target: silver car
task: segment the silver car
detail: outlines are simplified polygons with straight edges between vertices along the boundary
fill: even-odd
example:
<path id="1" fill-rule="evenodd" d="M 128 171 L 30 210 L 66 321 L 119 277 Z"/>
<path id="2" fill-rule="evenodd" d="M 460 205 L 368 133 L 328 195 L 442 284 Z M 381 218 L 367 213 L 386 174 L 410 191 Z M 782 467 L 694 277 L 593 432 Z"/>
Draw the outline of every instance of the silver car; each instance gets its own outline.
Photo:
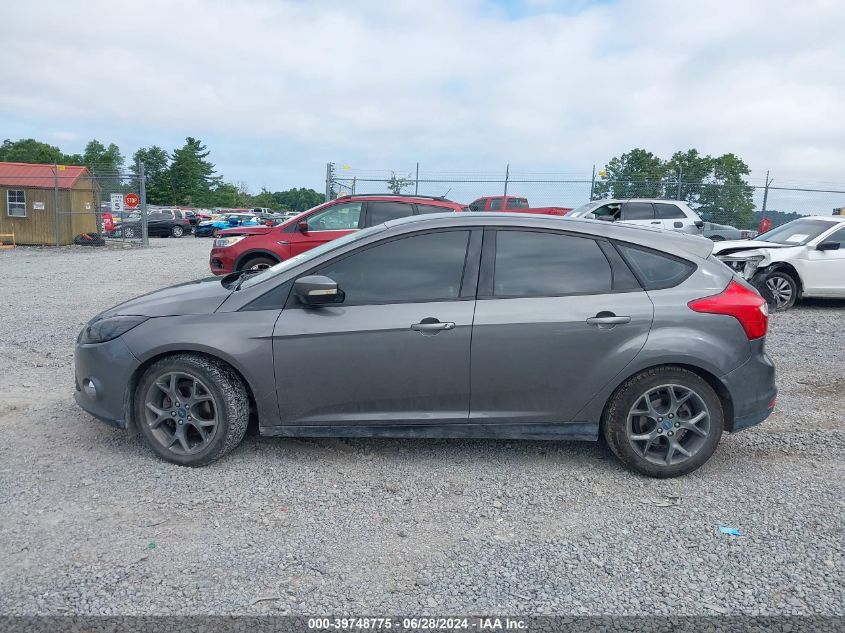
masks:
<path id="1" fill-rule="evenodd" d="M 121 304 L 93 318 L 79 335 L 75 357 L 77 403 L 93 415 L 121 428 L 137 428 L 155 454 L 177 464 L 200 466 L 215 460 L 237 447 L 252 417 L 263 436 L 346 436 L 605 440 L 626 466 L 652 477 L 673 477 L 695 470 L 711 457 L 722 435 L 760 423 L 773 411 L 776 393 L 773 365 L 765 353 L 766 304 L 753 288 L 710 254 L 714 243 L 702 238 L 611 223 L 514 214 L 466 213 L 409 217 L 353 233 L 261 271 L 248 271 L 171 287 Z"/>

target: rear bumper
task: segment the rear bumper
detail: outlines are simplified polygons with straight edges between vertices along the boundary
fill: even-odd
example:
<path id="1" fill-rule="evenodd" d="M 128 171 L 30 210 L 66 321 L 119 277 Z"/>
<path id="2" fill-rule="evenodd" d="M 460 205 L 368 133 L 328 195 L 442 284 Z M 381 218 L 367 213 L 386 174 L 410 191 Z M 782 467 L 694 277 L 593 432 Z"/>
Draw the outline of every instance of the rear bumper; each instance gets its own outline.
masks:
<path id="1" fill-rule="evenodd" d="M 761 423 L 772 413 L 777 395 L 774 364 L 765 352 L 763 339 L 751 342 L 752 354 L 748 361 L 723 377 L 722 381 L 730 393 L 734 411 L 733 420 L 729 422 L 728 431 L 736 432 Z"/>
<path id="2" fill-rule="evenodd" d="M 129 390 L 132 376 L 141 364 L 120 337 L 111 341 L 99 344 L 81 345 L 77 344 L 75 350 L 75 387 L 74 398 L 79 406 L 93 416 L 118 428 L 127 428 L 129 413 Z M 85 389 L 85 381 L 90 381 L 95 389 L 93 394 Z"/>

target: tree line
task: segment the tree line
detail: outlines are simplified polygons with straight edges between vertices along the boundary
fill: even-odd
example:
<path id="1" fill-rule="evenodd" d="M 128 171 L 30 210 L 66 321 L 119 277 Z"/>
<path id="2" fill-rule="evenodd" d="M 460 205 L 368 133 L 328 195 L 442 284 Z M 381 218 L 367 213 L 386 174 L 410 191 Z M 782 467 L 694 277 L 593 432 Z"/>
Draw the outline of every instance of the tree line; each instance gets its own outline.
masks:
<path id="1" fill-rule="evenodd" d="M 252 194 L 244 183 L 227 182 L 217 174 L 208 149 L 200 140 L 188 136 L 184 145 L 170 152 L 156 145 L 139 149 L 133 154 L 128 173 L 125 168 L 126 160 L 118 146 L 113 143 L 106 145 L 95 139 L 87 143 L 82 153 L 68 154 L 57 147 L 34 139 L 6 140 L 0 146 L 0 162 L 11 162 L 72 165 L 84 165 L 98 178 L 104 199 L 112 192 L 125 192 L 136 189 L 140 175 L 139 165 L 143 162 L 147 204 L 191 206 L 203 208 L 226 207 L 265 207 L 277 210 L 303 211 L 325 201 L 325 195 L 308 188 L 299 188 L 272 192 L 264 188 L 257 194 Z"/>
<path id="2" fill-rule="evenodd" d="M 644 149 L 636 148 L 617 157 L 612 158 L 600 172 L 593 190 L 593 199 L 642 197 L 647 198 L 673 198 L 685 201 L 693 207 L 703 219 L 716 222 L 726 222 L 741 227 L 750 227 L 753 223 L 754 204 L 753 199 L 754 188 L 746 182 L 751 170 L 742 159 L 731 153 L 715 156 L 703 155 L 695 149 L 675 152 L 667 161 Z"/>

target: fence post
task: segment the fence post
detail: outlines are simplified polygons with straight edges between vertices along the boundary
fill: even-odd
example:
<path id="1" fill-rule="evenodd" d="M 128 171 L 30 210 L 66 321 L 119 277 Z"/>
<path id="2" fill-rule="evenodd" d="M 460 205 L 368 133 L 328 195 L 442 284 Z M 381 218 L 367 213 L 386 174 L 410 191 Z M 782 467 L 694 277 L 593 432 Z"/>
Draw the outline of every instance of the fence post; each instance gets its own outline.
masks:
<path id="1" fill-rule="evenodd" d="M 355 195 L 356 186 L 357 176 L 354 176 L 352 181 L 351 194 L 354 195 Z"/>
<path id="2" fill-rule="evenodd" d="M 503 196 L 507 196 L 508 187 L 509 173 L 509 164 L 506 165 L 506 170 L 504 184 L 504 191 Z"/>
<path id="3" fill-rule="evenodd" d="M 333 164 L 328 161 L 326 169 L 326 183 L 325 200 L 327 201 L 331 200 L 332 184 L 332 168 Z"/>
<path id="4" fill-rule="evenodd" d="M 141 210 L 141 223 L 142 243 L 143 247 L 149 247 L 149 242 L 147 220 L 148 215 L 147 211 L 144 162 L 140 161 L 138 163 L 139 185 L 139 194 Z"/>
<path id="5" fill-rule="evenodd" d="M 592 169 L 591 186 L 589 200 L 593 200 L 595 185 L 596 169 L 595 164 L 593 164 Z"/>
<path id="6" fill-rule="evenodd" d="M 677 188 L 676 199 L 681 201 L 682 185 L 683 173 L 683 169 L 682 164 L 679 168 L 678 184 Z"/>
<path id="7" fill-rule="evenodd" d="M 419 174 L 419 162 L 417 162 L 416 165 L 415 187 L 415 195 L 418 195 Z"/>
<path id="8" fill-rule="evenodd" d="M 54 171 L 54 196 L 55 218 L 55 244 L 58 248 L 60 244 L 60 222 L 59 199 L 58 169 L 57 162 L 53 164 Z"/>

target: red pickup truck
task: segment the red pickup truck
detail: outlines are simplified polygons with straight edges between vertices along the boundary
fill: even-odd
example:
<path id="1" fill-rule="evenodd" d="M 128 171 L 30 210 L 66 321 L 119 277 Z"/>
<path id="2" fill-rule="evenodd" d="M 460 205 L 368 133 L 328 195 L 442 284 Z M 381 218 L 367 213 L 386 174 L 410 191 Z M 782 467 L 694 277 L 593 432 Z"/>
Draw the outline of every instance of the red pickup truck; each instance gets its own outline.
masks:
<path id="1" fill-rule="evenodd" d="M 486 196 L 473 201 L 469 206 L 470 211 L 493 211 L 514 212 L 563 216 L 573 208 L 557 207 L 530 207 L 527 198 L 515 196 Z"/>

